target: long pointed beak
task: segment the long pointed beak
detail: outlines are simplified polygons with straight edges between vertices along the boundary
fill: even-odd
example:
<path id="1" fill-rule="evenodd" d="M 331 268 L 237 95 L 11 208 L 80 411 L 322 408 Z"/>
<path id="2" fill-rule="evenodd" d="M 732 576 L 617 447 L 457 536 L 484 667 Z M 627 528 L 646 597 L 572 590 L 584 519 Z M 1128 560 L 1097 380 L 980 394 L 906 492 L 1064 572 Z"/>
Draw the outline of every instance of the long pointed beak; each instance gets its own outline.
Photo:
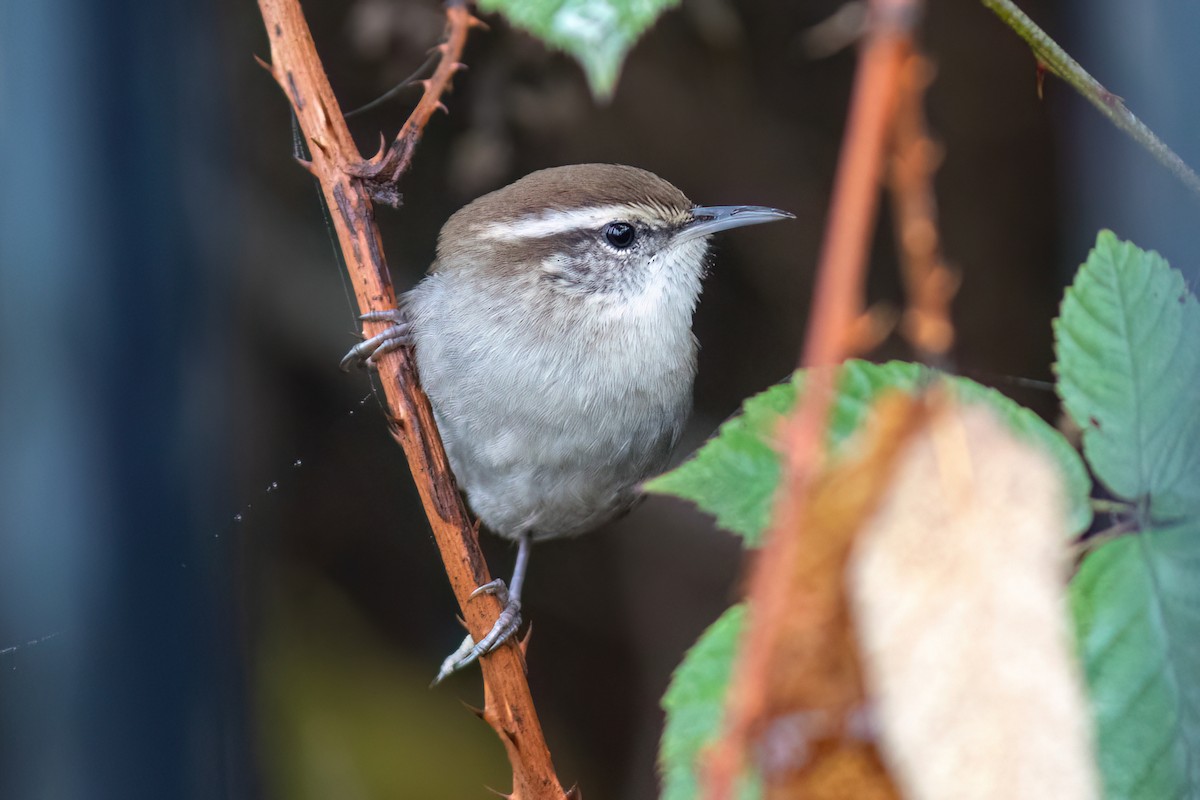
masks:
<path id="1" fill-rule="evenodd" d="M 710 235 L 719 231 L 745 226 L 759 224 L 784 219 L 793 219 L 796 215 L 783 210 L 767 207 L 739 205 L 737 206 L 700 206 L 692 209 L 694 221 L 690 223 L 677 234 L 677 240 L 681 241 Z"/>

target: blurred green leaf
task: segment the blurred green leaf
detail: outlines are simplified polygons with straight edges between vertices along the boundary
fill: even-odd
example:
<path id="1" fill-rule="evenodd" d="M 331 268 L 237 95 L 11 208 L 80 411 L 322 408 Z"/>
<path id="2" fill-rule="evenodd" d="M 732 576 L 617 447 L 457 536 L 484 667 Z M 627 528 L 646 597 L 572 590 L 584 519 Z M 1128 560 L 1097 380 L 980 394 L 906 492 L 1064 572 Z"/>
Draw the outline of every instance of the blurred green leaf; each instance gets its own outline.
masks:
<path id="1" fill-rule="evenodd" d="M 740 414 L 721 426 L 718 434 L 680 467 L 645 484 L 648 491 L 676 496 L 693 502 L 716 518 L 719 525 L 743 536 L 748 546 L 757 546 L 770 517 L 773 495 L 780 478 L 780 460 L 772 445 L 779 419 L 793 408 L 805 376 L 798 371 L 790 383 L 775 386 L 746 401 Z M 1089 502 L 1091 482 L 1081 459 L 1065 438 L 1037 415 L 994 390 L 964 378 L 949 377 L 949 385 L 961 403 L 986 405 L 993 409 L 1014 434 L 1046 451 L 1061 469 L 1067 494 L 1067 532 L 1074 534 L 1084 531 L 1092 520 Z M 941 374 L 912 363 L 894 361 L 879 365 L 853 359 L 842 366 L 827 441 L 834 457 L 865 420 L 875 400 L 885 391 L 893 389 L 912 393 Z"/>
<path id="2" fill-rule="evenodd" d="M 531 33 L 550 46 L 563 50 L 575 58 L 583 67 L 594 95 L 599 99 L 608 99 L 612 95 L 625 57 L 637 40 L 665 10 L 677 4 L 679 0 L 479 0 L 479 8 L 484 11 L 501 13 L 514 25 Z"/>
<path id="3" fill-rule="evenodd" d="M 721 527 L 742 535 L 750 546 L 756 545 L 769 520 L 772 497 L 780 478 L 780 460 L 771 444 L 778 421 L 795 405 L 797 388 L 795 378 L 791 382 L 774 386 L 746 400 L 740 413 L 723 424 L 716 435 L 679 467 L 646 483 L 645 488 L 651 492 L 673 495 L 694 502 L 704 511 L 714 516 Z"/>
<path id="4" fill-rule="evenodd" d="M 692 800 L 699 796 L 697 773 L 698 760 L 703 750 L 720 734 L 726 689 L 730 680 L 734 656 L 744 621 L 744 607 L 738 605 L 729 609 L 701 635 L 677 669 L 661 703 L 667 715 L 659 752 L 659 767 L 662 778 L 661 800 Z M 738 794 L 739 800 L 749 800 L 762 796 L 758 780 L 747 777 L 740 784 Z"/>
<path id="5" fill-rule="evenodd" d="M 1195 521 L 1124 537 L 1103 546 L 1085 560 L 1069 590 L 1097 725 L 1099 761 L 1108 800 L 1193 800 L 1200 798 L 1200 524 Z"/>
<path id="6" fill-rule="evenodd" d="M 1117 239 L 1111 231 L 1103 231 L 1064 298 L 1059 318 L 1054 323 L 1059 391 L 1068 412 L 1083 431 L 1084 454 L 1099 479 L 1117 496 L 1129 501 L 1148 500 L 1151 517 L 1168 520 L 1200 513 L 1200 305 L 1179 274 L 1158 254 Z"/>

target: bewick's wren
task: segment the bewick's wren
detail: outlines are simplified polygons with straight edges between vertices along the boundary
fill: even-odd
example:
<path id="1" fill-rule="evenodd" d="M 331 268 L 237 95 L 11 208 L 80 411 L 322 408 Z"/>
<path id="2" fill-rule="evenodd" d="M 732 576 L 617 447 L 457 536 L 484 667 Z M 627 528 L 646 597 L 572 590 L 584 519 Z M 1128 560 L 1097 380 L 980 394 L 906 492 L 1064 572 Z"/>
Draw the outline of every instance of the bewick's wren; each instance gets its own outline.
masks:
<path id="1" fill-rule="evenodd" d="M 425 279 L 402 297 L 398 310 L 364 315 L 364 321 L 393 323 L 389 329 L 353 348 L 341 364 L 372 364 L 381 353 L 410 344 L 454 472 L 473 512 L 492 532 L 520 543 L 511 586 L 496 581 L 476 591 L 502 594 L 506 608 L 492 631 L 477 644 L 469 637 L 443 665 L 437 681 L 501 644 L 520 626 L 520 594 L 532 541 L 583 534 L 628 509 L 636 500 L 638 483 L 664 468 L 690 414 L 698 345 L 690 327 L 707 265 L 708 237 L 719 230 L 793 217 L 785 211 L 753 206 L 695 206 L 674 186 L 649 172 L 626 166 L 592 164 L 543 169 L 472 202 L 449 218 L 439 236 L 437 258 Z"/>

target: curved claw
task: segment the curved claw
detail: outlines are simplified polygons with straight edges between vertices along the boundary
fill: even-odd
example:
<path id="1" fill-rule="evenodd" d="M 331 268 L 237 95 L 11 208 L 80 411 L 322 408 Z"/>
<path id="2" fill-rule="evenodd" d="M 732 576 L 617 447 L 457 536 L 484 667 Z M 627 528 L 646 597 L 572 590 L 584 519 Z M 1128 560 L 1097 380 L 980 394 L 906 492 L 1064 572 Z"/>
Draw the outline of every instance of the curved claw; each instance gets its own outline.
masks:
<path id="1" fill-rule="evenodd" d="M 341 371 L 347 371 L 356 364 L 370 368 L 376 367 L 381 356 L 405 346 L 409 346 L 413 343 L 411 326 L 405 313 L 398 308 L 369 312 L 358 317 L 365 322 L 392 322 L 390 326 L 379 334 L 369 338 L 351 348 L 338 364 Z"/>
<path id="2" fill-rule="evenodd" d="M 456 651 L 444 660 L 437 676 L 431 685 L 436 685 L 453 672 L 465 667 L 504 644 L 521 626 L 520 598 L 527 570 L 532 539 L 528 531 L 518 537 L 519 547 L 510 588 L 503 580 L 495 579 L 476 588 L 469 597 L 474 598 L 482 594 L 493 594 L 499 598 L 504 607 L 490 631 L 477 644 L 469 634 Z"/>
<path id="3" fill-rule="evenodd" d="M 483 594 L 491 594 L 497 596 L 502 605 L 508 606 L 509 602 L 509 592 L 506 583 L 501 579 L 497 578 L 489 582 L 478 587 L 469 595 L 469 599 L 473 599 Z"/>
<path id="4" fill-rule="evenodd" d="M 472 593 L 471 598 L 483 594 L 495 594 L 504 603 L 504 607 L 490 631 L 476 643 L 469 634 L 455 651 L 444 660 L 431 686 L 435 686 L 451 674 L 468 666 L 505 643 L 520 627 L 522 620 L 520 612 L 521 605 L 519 599 L 510 598 L 507 586 L 503 580 L 497 579 L 479 587 Z"/>

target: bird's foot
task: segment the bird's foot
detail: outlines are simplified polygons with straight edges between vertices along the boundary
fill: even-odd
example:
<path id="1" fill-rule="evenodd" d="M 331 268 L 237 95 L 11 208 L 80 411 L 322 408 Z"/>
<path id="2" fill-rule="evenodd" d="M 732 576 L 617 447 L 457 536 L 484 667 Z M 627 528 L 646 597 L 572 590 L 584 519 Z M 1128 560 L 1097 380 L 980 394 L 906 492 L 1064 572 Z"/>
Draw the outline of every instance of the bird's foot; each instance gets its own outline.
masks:
<path id="1" fill-rule="evenodd" d="M 385 310 L 369 312 L 358 317 L 365 322 L 390 322 L 392 325 L 379 334 L 366 339 L 349 350 L 340 363 L 340 368 L 347 372 L 352 366 L 357 365 L 373 368 L 377 367 L 378 359 L 385 354 L 409 345 L 413 343 L 411 324 L 405 312 L 400 309 Z"/>
<path id="2" fill-rule="evenodd" d="M 520 612 L 521 604 L 519 598 L 510 596 L 506 585 L 502 579 L 496 579 L 479 587 L 471 594 L 471 598 L 484 594 L 493 594 L 499 598 L 504 607 L 489 633 L 476 643 L 469 633 L 458 649 L 444 660 L 436 677 L 431 685 L 436 685 L 450 675 L 476 661 L 480 656 L 488 654 L 506 642 L 520 627 L 522 620 Z"/>

